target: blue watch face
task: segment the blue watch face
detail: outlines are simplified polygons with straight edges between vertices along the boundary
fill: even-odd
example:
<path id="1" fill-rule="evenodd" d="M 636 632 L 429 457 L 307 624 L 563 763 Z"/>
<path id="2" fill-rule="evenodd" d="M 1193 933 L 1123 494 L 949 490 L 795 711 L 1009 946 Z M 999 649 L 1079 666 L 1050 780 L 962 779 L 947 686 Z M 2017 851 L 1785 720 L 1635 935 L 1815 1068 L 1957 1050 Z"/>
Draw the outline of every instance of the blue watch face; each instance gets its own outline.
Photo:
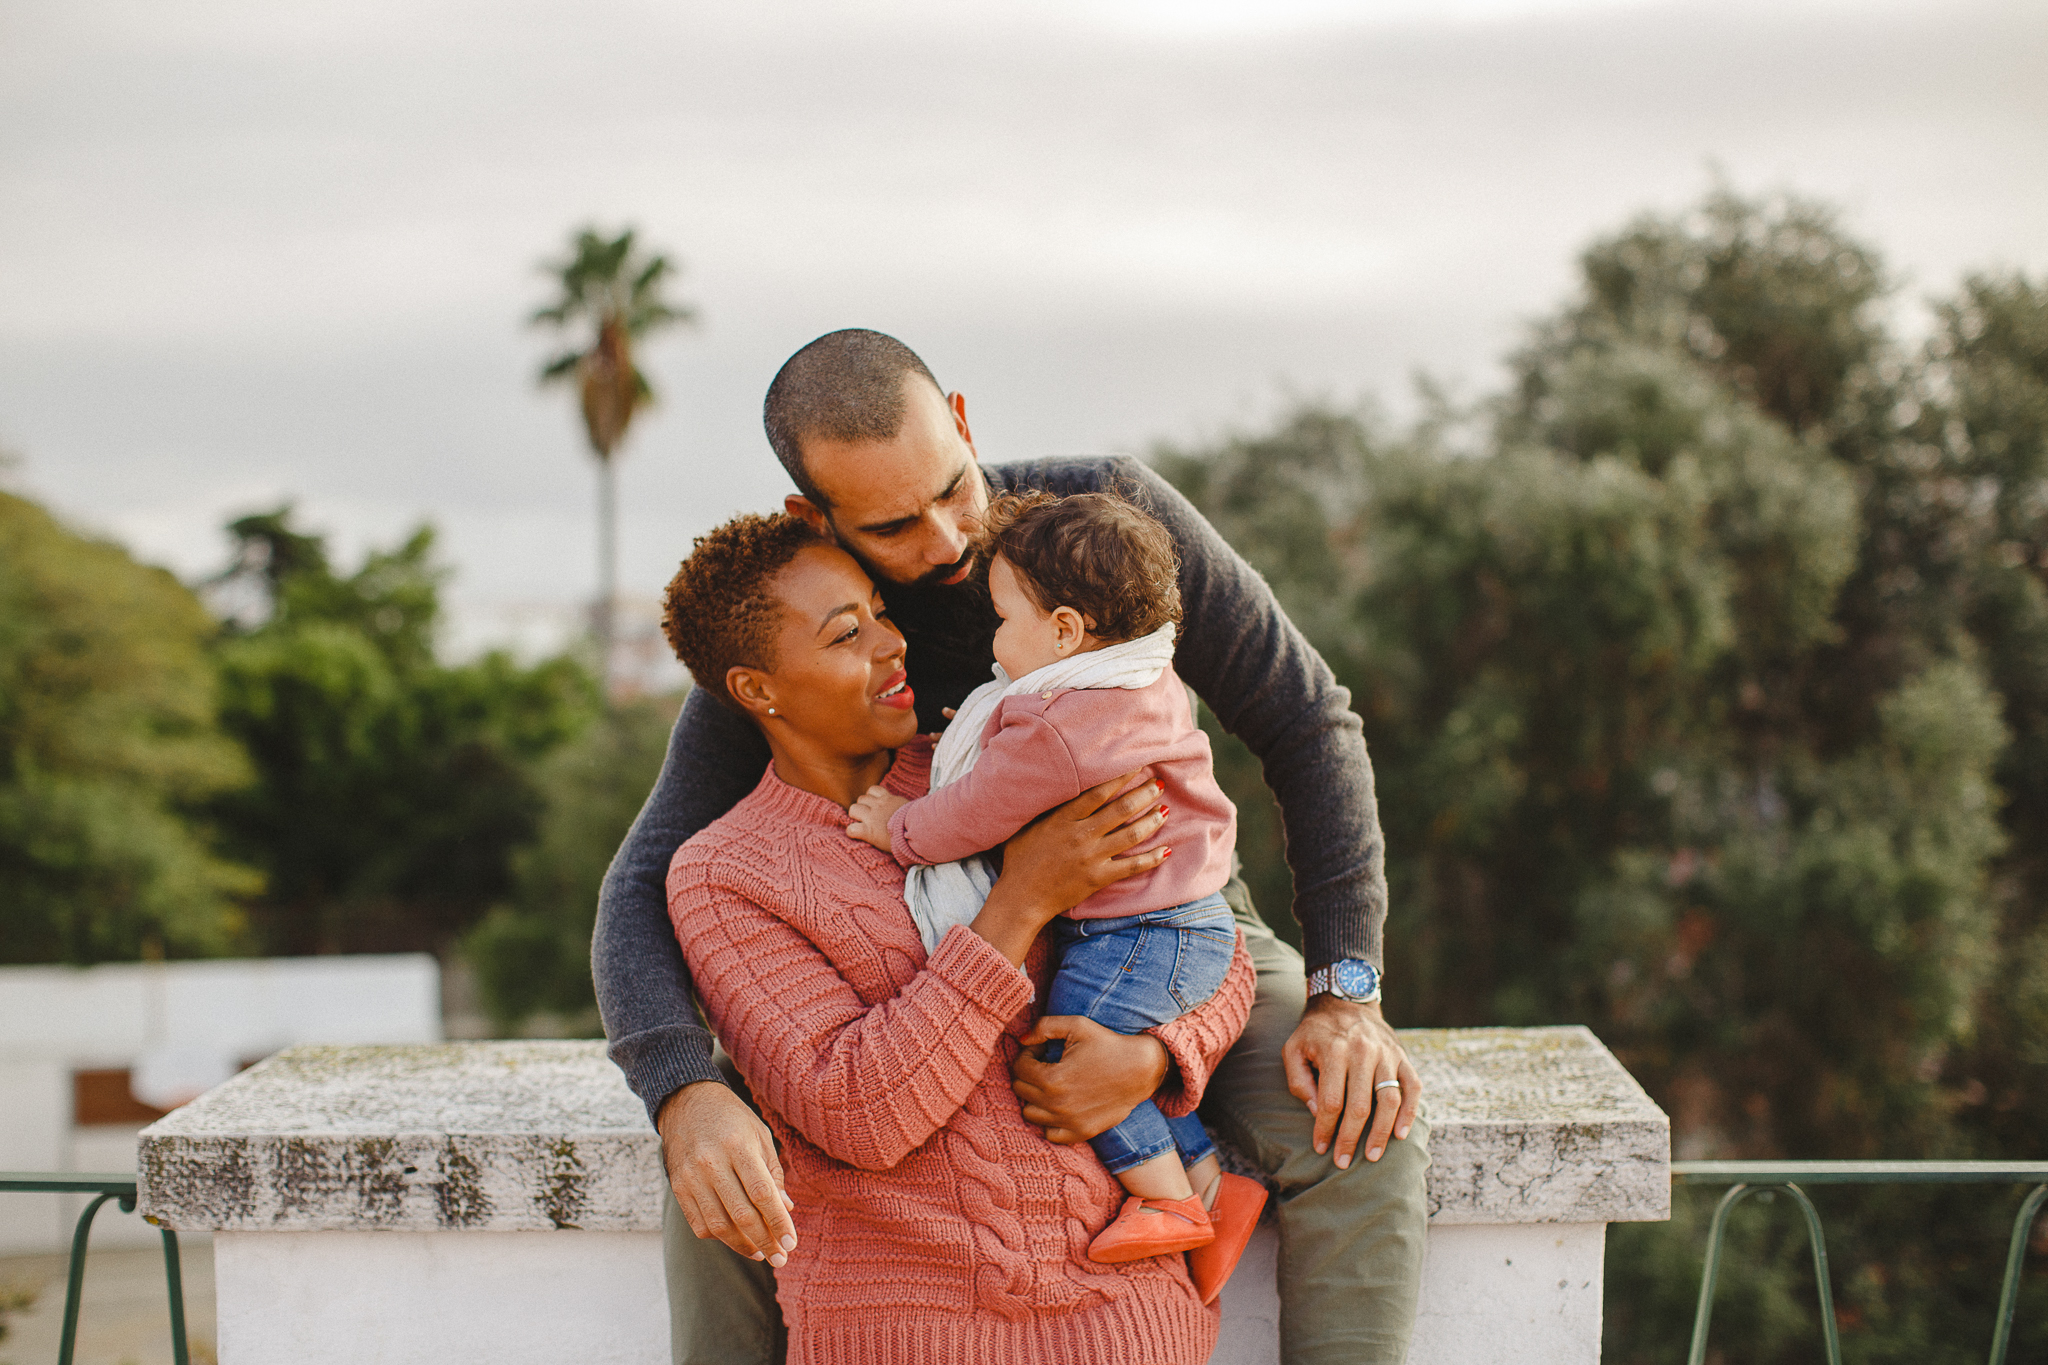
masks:
<path id="1" fill-rule="evenodd" d="M 1339 993 L 1347 997 L 1358 999 L 1368 998 L 1376 994 L 1379 984 L 1379 973 L 1371 964 L 1360 960 L 1351 959 L 1338 962 L 1335 966 L 1335 982 Z"/>

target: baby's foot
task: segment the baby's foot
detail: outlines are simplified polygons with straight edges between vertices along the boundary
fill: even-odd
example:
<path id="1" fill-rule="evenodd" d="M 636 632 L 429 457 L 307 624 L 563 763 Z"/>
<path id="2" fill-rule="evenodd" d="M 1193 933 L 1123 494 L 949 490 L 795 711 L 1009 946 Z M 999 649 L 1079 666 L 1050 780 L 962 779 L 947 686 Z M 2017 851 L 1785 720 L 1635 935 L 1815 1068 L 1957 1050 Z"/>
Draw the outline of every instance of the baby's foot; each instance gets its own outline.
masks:
<path id="1" fill-rule="evenodd" d="M 1216 1234 L 1199 1194 L 1180 1200 L 1127 1198 L 1116 1219 L 1090 1243 L 1089 1258 L 1099 1263 L 1116 1264 L 1203 1246 L 1213 1241 Z"/>

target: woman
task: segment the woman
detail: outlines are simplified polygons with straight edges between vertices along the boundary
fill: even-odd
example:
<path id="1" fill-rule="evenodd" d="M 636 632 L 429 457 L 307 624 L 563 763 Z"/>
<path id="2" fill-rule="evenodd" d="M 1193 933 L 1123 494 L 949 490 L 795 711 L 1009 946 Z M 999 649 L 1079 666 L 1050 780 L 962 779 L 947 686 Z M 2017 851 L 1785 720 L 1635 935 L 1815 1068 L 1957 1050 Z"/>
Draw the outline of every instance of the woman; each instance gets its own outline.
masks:
<path id="1" fill-rule="evenodd" d="M 928 956 L 902 900 L 903 871 L 891 856 L 846 836 L 847 807 L 877 781 L 911 798 L 924 792 L 930 744 L 917 738 L 901 637 L 888 622 L 874 587 L 851 558 L 790 517 L 743 517 L 703 538 L 671 586 L 664 629 L 695 677 L 764 731 L 773 759 L 753 794 L 678 850 L 668 880 L 671 916 L 712 1025 L 737 1060 L 781 1145 L 800 1238 L 776 1278 L 794 1364 L 981 1360 L 1189 1365 L 1207 1359 L 1216 1341 L 1216 1312 L 1201 1305 L 1178 1255 L 1107 1266 L 1087 1260 L 1087 1244 L 1117 1214 L 1124 1192 L 1085 1147 L 1056 1147 L 1023 1121 L 1008 1076 L 1047 973 L 1039 929 L 1110 881 L 1156 866 L 1165 847 L 1145 848 L 1164 818 L 1153 808 L 1117 836 L 1133 854 L 1080 875 L 1024 832 L 1005 849 L 1005 870 L 973 924 L 953 927 Z M 1253 975 L 1241 945 L 1226 982 L 1207 1006 L 1155 1031 L 1177 1064 L 1179 1084 L 1158 1097 L 1166 1113 L 1187 1113 L 1249 1011 Z M 1099 806 L 1122 788 L 1092 794 Z"/>

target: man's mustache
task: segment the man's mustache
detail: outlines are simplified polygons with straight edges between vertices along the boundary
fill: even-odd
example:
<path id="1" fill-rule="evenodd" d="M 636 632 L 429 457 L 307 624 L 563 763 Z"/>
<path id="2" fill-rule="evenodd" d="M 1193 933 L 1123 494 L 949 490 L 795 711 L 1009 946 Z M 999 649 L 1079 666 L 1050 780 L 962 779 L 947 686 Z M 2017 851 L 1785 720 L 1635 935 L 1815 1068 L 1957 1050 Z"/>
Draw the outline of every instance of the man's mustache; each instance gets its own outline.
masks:
<path id="1" fill-rule="evenodd" d="M 960 558 L 949 564 L 939 566 L 920 576 L 912 585 L 921 587 L 945 585 L 946 581 L 961 571 L 964 566 L 971 566 L 976 558 L 977 551 L 970 547 Z"/>

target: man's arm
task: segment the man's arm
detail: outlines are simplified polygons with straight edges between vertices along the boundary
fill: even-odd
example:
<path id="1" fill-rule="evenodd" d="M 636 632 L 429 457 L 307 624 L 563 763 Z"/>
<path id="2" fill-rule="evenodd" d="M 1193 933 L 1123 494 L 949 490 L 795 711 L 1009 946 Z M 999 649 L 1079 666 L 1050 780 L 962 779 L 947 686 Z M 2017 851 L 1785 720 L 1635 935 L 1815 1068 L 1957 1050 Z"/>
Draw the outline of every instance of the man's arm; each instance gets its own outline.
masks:
<path id="1" fill-rule="evenodd" d="M 668 915 L 665 878 L 676 848 L 751 792 L 768 762 L 768 748 L 754 727 L 695 688 L 684 701 L 657 782 L 609 867 L 601 889 L 592 947 L 593 980 L 611 1056 L 658 1125 L 663 1104 L 687 1084 L 723 1080 L 712 1061 L 712 1036 L 700 1023 L 691 982 Z"/>
<path id="2" fill-rule="evenodd" d="M 739 1254 L 780 1266 L 796 1242 L 772 1134 L 728 1086 L 712 1061 L 712 1035 L 700 1025 L 692 985 L 668 914 L 665 878 L 674 852 L 683 842 L 727 811 L 753 787 L 768 760 L 767 746 L 752 726 L 694 688 L 682 706 L 658 780 L 605 875 L 593 934 L 592 969 L 610 1056 L 645 1104 L 661 1138 L 664 1165 L 680 1209 L 698 1237 L 717 1237 Z"/>

